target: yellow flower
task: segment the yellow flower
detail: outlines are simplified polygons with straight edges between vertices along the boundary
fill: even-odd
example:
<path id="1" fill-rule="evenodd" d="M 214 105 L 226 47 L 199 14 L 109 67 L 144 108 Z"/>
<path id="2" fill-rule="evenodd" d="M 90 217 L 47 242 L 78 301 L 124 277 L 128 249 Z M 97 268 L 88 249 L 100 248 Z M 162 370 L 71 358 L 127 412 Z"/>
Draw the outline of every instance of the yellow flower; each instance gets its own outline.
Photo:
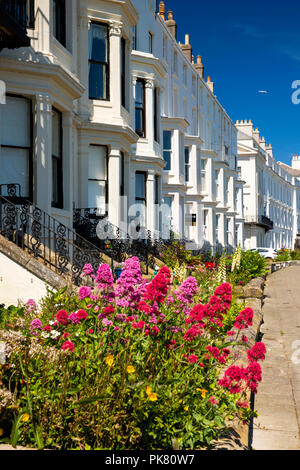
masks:
<path id="1" fill-rule="evenodd" d="M 201 392 L 202 399 L 203 398 L 205 398 L 207 393 L 208 393 L 208 391 L 204 389 L 197 388 L 197 391 Z"/>
<path id="2" fill-rule="evenodd" d="M 148 386 L 146 388 L 146 392 L 148 396 L 152 393 L 152 387 Z"/>
<path id="3" fill-rule="evenodd" d="M 135 368 L 131 365 L 130 364 L 127 368 L 127 372 L 130 374 L 134 373 L 135 372 Z"/>
<path id="4" fill-rule="evenodd" d="M 4 433 L 4 431 L 1 427 L 0 430 L 0 438 Z"/>
<path id="5" fill-rule="evenodd" d="M 105 360 L 106 364 L 110 367 L 114 364 L 114 357 L 112 355 L 108 355 L 110 356 L 107 356 Z"/>
<path id="6" fill-rule="evenodd" d="M 189 411 L 189 407 L 187 405 L 184 409 L 184 411 L 187 411 L 185 412 Z"/>
<path id="7" fill-rule="evenodd" d="M 27 413 L 25 413 L 22 418 L 22 422 L 26 422 L 30 419 L 30 415 Z"/>
<path id="8" fill-rule="evenodd" d="M 150 401 L 157 401 L 157 394 L 152 392 L 149 394 L 148 393 L 148 397 Z"/>

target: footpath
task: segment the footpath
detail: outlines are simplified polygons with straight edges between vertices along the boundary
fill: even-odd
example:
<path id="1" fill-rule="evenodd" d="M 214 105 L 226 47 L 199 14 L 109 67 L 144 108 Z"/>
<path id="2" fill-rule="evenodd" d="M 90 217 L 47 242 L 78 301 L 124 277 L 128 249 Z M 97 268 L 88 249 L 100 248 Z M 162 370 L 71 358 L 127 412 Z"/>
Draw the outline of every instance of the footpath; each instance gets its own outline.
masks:
<path id="1" fill-rule="evenodd" d="M 292 266 L 275 273 L 268 277 L 266 282 L 263 315 L 264 323 L 261 328 L 262 337 L 261 341 L 265 343 L 267 350 L 266 360 L 262 364 L 263 379 L 258 389 L 258 393 L 255 398 L 254 407 L 260 416 L 254 419 L 252 441 L 252 450 L 300 450 L 300 266 Z"/>

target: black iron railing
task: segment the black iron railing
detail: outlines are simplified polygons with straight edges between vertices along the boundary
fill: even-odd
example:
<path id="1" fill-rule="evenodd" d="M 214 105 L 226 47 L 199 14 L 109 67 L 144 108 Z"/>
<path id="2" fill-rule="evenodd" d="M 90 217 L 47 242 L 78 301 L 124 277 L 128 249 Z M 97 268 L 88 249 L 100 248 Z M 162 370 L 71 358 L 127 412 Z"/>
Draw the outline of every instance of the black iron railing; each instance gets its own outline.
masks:
<path id="1" fill-rule="evenodd" d="M 79 286 L 82 282 L 81 276 L 83 267 L 86 263 L 90 263 L 96 270 L 102 261 L 102 254 L 95 246 L 42 210 L 28 202 L 17 204 L 11 199 L 0 195 L 0 231 L 1 235 L 35 257 L 41 259 L 45 265 L 58 274 L 62 275 L 68 280 Z M 11 194 L 13 189 L 11 186 Z"/>
<path id="2" fill-rule="evenodd" d="M 99 248 L 104 253 L 110 256 L 112 261 L 121 262 L 129 256 L 137 256 L 145 265 L 147 274 L 150 266 L 153 270 L 155 266 L 155 258 L 160 259 L 162 258 L 163 249 L 167 246 L 171 246 L 175 242 L 179 243 L 185 248 L 186 240 L 177 237 L 171 230 L 168 239 L 163 238 L 159 232 L 154 233 L 147 229 L 133 222 L 127 226 L 125 231 L 112 224 L 109 220 L 98 215 L 97 209 L 76 208 L 73 213 L 73 226 L 75 231 Z"/>

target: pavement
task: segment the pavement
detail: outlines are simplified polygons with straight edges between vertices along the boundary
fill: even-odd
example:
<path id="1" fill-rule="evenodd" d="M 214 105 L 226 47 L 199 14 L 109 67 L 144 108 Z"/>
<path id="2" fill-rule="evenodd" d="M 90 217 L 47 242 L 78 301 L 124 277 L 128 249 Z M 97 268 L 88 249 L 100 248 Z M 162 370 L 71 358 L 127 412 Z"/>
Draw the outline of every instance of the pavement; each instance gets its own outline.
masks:
<path id="1" fill-rule="evenodd" d="M 262 364 L 263 380 L 259 386 L 257 395 L 255 396 L 254 407 L 260 416 L 254 419 L 253 426 L 252 446 L 253 450 L 300 450 L 300 266 L 292 266 L 278 271 L 267 278 L 265 290 L 265 296 L 263 310 L 264 323 L 261 328 L 262 337 L 261 341 L 265 343 L 267 351 L 266 359 Z"/>

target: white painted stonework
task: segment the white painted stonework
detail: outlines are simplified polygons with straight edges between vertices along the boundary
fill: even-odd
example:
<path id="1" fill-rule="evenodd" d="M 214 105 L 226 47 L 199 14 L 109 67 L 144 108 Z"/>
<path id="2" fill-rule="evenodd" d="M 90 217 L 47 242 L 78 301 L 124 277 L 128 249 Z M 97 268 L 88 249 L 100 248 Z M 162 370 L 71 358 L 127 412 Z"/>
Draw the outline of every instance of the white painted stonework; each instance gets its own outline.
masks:
<path id="1" fill-rule="evenodd" d="M 38 303 L 47 293 L 46 283 L 25 269 L 2 253 L 0 253 L 0 304 L 5 304 L 6 307 L 13 305 L 18 305 L 27 302 L 28 299 L 33 299 Z"/>

